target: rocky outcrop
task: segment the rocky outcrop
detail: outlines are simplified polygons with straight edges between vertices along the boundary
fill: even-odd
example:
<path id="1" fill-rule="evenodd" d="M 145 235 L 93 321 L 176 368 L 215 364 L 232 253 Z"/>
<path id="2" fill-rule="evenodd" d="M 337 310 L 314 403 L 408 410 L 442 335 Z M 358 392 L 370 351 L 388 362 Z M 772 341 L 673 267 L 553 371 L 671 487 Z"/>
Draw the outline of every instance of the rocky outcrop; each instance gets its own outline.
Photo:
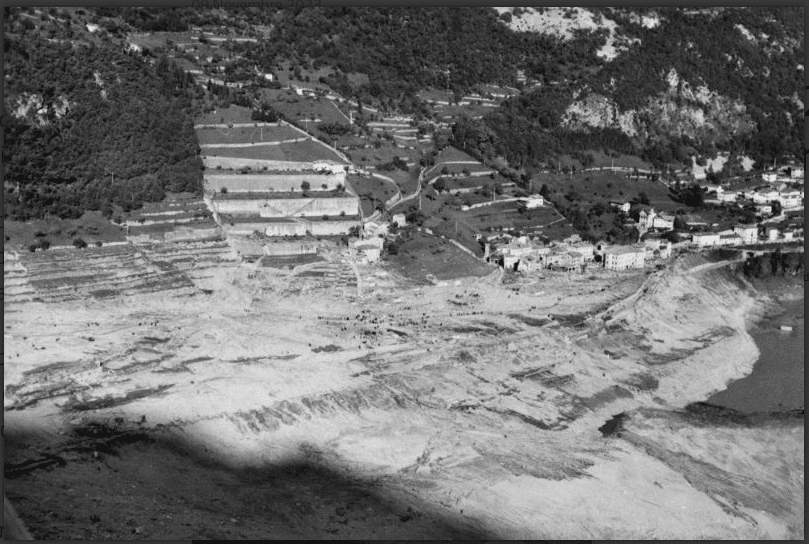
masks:
<path id="1" fill-rule="evenodd" d="M 723 141 L 731 137 L 751 133 L 756 127 L 742 102 L 720 95 L 704 86 L 694 87 L 679 77 L 673 68 L 667 76 L 669 88 L 665 91 L 647 99 L 646 104 L 637 110 L 620 111 L 614 100 L 601 94 L 585 92 L 568 107 L 563 115 L 562 126 L 577 131 L 587 131 L 594 128 L 608 128 L 617 129 L 631 137 L 636 137 L 642 140 L 687 136 L 693 140 L 707 143 Z"/>

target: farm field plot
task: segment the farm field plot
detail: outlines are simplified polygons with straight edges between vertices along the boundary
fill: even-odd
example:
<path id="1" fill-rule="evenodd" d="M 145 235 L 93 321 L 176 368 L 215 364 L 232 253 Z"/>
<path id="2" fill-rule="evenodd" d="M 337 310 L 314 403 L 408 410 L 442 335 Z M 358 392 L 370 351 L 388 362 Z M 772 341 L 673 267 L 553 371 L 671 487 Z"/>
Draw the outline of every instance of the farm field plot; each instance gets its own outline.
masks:
<path id="1" fill-rule="evenodd" d="M 442 180 L 446 190 L 466 189 L 482 187 L 490 183 L 502 183 L 508 181 L 500 175 L 495 175 L 494 179 L 488 176 L 452 177 L 441 177 L 436 179 L 435 182 Z"/>
<path id="2" fill-rule="evenodd" d="M 348 154 L 355 164 L 366 166 L 390 163 L 394 157 L 398 157 L 409 163 L 418 163 L 420 157 L 420 153 L 418 149 L 410 149 L 406 147 L 399 146 L 395 146 L 391 143 L 386 142 L 377 148 L 349 150 Z M 387 172 L 381 171 L 379 172 L 387 175 Z"/>
<path id="3" fill-rule="evenodd" d="M 204 149 L 204 154 L 208 156 L 251 159 L 260 160 L 302 162 L 311 162 L 325 160 L 344 162 L 338 155 L 321 144 L 310 140 L 296 143 L 284 143 L 274 146 L 257 146 L 230 148 L 224 147 L 212 147 Z"/>
<path id="4" fill-rule="evenodd" d="M 103 243 L 125 241 L 125 233 L 123 227 L 112 222 L 97 211 L 87 211 L 78 219 L 62 219 L 51 217 L 46 219 L 24 222 L 4 220 L 4 246 L 23 250 L 38 238 L 35 234 L 39 233 L 54 246 L 71 245 L 74 239 L 80 238 L 89 244 L 93 244 L 99 241 Z"/>
<path id="5" fill-rule="evenodd" d="M 403 195 L 408 195 L 413 193 L 418 187 L 418 176 L 419 168 L 414 166 L 408 173 L 401 170 L 396 170 L 388 172 L 379 172 L 382 174 L 393 179 L 395 181 Z"/>
<path id="6" fill-rule="evenodd" d="M 351 124 L 346 116 L 349 111 L 341 106 L 339 110 L 330 100 L 323 97 L 313 97 L 299 96 L 294 93 L 287 94 L 287 90 L 263 89 L 262 96 L 269 100 L 275 110 L 284 115 L 286 119 L 293 120 L 304 126 L 306 121 L 310 121 L 308 128 L 316 128 L 316 124 L 325 123 L 335 123 L 347 126 Z M 311 122 L 313 118 L 317 119 L 318 123 Z"/>
<path id="7" fill-rule="evenodd" d="M 668 187 L 659 182 L 631 180 L 620 174 L 605 172 L 585 172 L 567 176 L 559 174 L 538 174 L 532 181 L 534 187 L 540 187 L 544 184 L 558 193 L 552 197 L 556 199 L 573 191 L 579 195 L 582 205 L 588 205 L 600 201 L 616 201 L 627 202 L 638 196 L 642 192 L 648 196 L 651 205 L 658 211 L 673 211 L 685 206 L 670 199 Z"/>
<path id="8" fill-rule="evenodd" d="M 424 283 L 429 281 L 428 276 L 440 280 L 449 280 L 467 276 L 484 276 L 489 274 L 497 268 L 466 253 L 445 239 L 418 231 L 414 231 L 409 238 L 399 243 L 399 250 L 397 255 L 388 257 L 389 266 L 407 278 Z"/>
<path id="9" fill-rule="evenodd" d="M 429 172 L 429 173 L 426 177 L 430 179 L 440 175 L 468 175 L 467 172 L 479 176 L 496 172 L 488 167 L 478 163 L 479 164 L 439 164 Z"/>
<path id="10" fill-rule="evenodd" d="M 458 149 L 451 146 L 448 146 L 441 150 L 436 158 L 436 164 L 447 162 L 458 162 L 460 161 L 480 164 L 479 161 L 470 155 Z"/>
<path id="11" fill-rule="evenodd" d="M 252 112 L 251 108 L 240 106 L 232 105 L 227 108 L 219 109 L 207 113 L 200 116 L 195 119 L 195 124 L 217 124 L 240 123 L 247 123 L 254 122 L 251 118 Z"/>
<path id="12" fill-rule="evenodd" d="M 553 208 L 547 207 L 537 208 L 520 212 L 517 203 L 513 202 L 498 204 L 461 212 L 464 219 L 469 225 L 475 227 L 481 231 L 488 231 L 489 229 L 514 228 L 523 230 L 528 229 L 535 229 L 560 219 L 559 215 Z"/>
<path id="13" fill-rule="evenodd" d="M 298 131 L 287 126 L 281 125 L 274 126 L 237 127 L 233 128 L 199 128 L 196 130 L 200 145 L 230 144 L 238 144 L 240 143 L 249 144 L 257 142 L 278 142 L 299 139 L 304 136 Z"/>
<path id="14" fill-rule="evenodd" d="M 386 181 L 374 177 L 354 176 L 348 176 L 347 182 L 358 196 L 364 198 L 368 198 L 383 202 L 392 197 L 396 192 L 392 184 Z"/>

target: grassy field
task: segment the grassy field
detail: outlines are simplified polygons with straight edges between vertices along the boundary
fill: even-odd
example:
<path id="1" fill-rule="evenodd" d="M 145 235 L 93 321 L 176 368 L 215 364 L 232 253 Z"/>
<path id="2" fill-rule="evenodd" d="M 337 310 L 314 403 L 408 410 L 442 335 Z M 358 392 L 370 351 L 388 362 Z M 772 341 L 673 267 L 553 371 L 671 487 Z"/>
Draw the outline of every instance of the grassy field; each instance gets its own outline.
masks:
<path id="1" fill-rule="evenodd" d="M 515 228 L 522 230 L 535 228 L 546 225 L 561 218 L 553 208 L 544 207 L 527 210 L 521 213 L 519 204 L 515 202 L 507 202 L 469 210 L 461 212 L 466 222 L 476 227 L 479 231 L 484 232 L 490 229 Z"/>
<path id="2" fill-rule="evenodd" d="M 413 231 L 408 238 L 398 241 L 398 255 L 386 257 L 388 265 L 404 276 L 419 283 L 427 283 L 429 275 L 438 280 L 450 280 L 468 276 L 484 276 L 494 271 L 495 267 L 479 260 L 464 252 L 448 241 L 436 236 L 417 231 Z"/>
<path id="3" fill-rule="evenodd" d="M 343 162 L 341 158 L 335 153 L 326 147 L 313 141 L 304 141 L 293 143 L 284 143 L 272 146 L 259 146 L 239 148 L 211 147 L 204 150 L 204 155 L 211 156 L 240 158 L 264 160 L 303 162 L 310 162 L 327 160 Z"/>
<path id="4" fill-rule="evenodd" d="M 248 144 L 256 142 L 276 142 L 301 138 L 303 135 L 298 131 L 290 127 L 281 125 L 281 126 L 246 127 L 234 128 L 213 128 L 197 129 L 196 132 L 200 145 L 219 144 L 234 144 L 243 143 Z"/>
<path id="5" fill-rule="evenodd" d="M 254 122 L 251 118 L 252 112 L 251 108 L 233 105 L 226 108 L 220 109 L 201 115 L 195 119 L 195 124 L 217 124 L 240 123 L 249 123 Z"/>
<path id="6" fill-rule="evenodd" d="M 390 172 L 379 172 L 382 174 L 393 179 L 400 189 L 403 195 L 408 195 L 413 193 L 418 186 L 418 175 L 420 168 L 416 166 L 411 168 L 408 173 L 398 169 Z"/>
<path id="7" fill-rule="evenodd" d="M 600 201 L 604 202 L 613 201 L 628 202 L 643 192 L 649 197 L 650 203 L 656 210 L 672 212 L 685 206 L 670 199 L 668 187 L 659 182 L 629 180 L 623 175 L 610 172 L 588 172 L 568 176 L 561 174 L 537 174 L 532 181 L 534 190 L 538 191 L 544 183 L 561 197 L 573 189 L 580 197 L 580 204 L 584 206 L 590 206 Z"/>
<path id="8" fill-rule="evenodd" d="M 473 162 L 479 162 L 472 156 L 458 149 L 451 146 L 448 146 L 441 150 L 436 158 L 436 164 L 444 162 L 466 161 Z"/>
<path id="9" fill-rule="evenodd" d="M 377 148 L 352 150 L 348 153 L 355 164 L 365 166 L 385 164 L 391 162 L 395 155 L 409 163 L 418 163 L 420 156 L 418 149 L 411 150 L 405 147 L 394 146 L 393 143 L 383 140 L 381 147 Z M 371 138 L 369 142 L 374 142 L 376 138 Z M 387 176 L 388 172 L 379 171 Z"/>
<path id="10" fill-rule="evenodd" d="M 88 211 L 80 218 L 75 220 L 54 218 L 25 222 L 4 220 L 4 247 L 11 249 L 27 251 L 28 245 L 35 242 L 37 238 L 45 238 L 52 246 L 71 245 L 74 239 L 80 238 L 91 245 L 99 241 L 103 243 L 110 242 L 125 241 L 125 228 L 115 224 L 105 218 L 98 211 Z M 45 235 L 37 237 L 37 232 Z"/>
<path id="11" fill-rule="evenodd" d="M 611 157 L 600 151 L 588 151 L 587 153 L 593 156 L 594 162 L 592 168 L 616 166 L 614 167 L 637 168 L 643 170 L 652 169 L 652 165 L 635 156 L 624 155 L 620 155 L 616 157 Z"/>
<path id="12" fill-rule="evenodd" d="M 373 177 L 368 177 L 356 175 L 347 175 L 347 182 L 355 191 L 359 196 L 371 196 L 383 201 L 393 196 L 396 192 L 394 188 L 389 182 Z"/>
<path id="13" fill-rule="evenodd" d="M 348 109 L 342 107 L 339 111 L 331 101 L 325 98 L 301 96 L 288 89 L 262 89 L 262 97 L 269 101 L 273 108 L 284 115 L 287 119 L 302 123 L 307 120 L 319 119 L 321 123 L 335 123 L 349 126 L 349 120 L 340 111 L 348 116 Z M 310 122 L 310 128 L 314 128 L 318 123 Z"/>

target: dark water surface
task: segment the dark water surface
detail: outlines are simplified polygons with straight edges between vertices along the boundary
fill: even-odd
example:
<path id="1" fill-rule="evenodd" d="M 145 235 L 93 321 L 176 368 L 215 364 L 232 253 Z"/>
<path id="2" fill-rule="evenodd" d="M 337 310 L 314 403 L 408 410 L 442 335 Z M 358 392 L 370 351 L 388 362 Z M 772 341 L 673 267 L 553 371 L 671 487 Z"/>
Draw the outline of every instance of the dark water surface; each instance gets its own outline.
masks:
<path id="1" fill-rule="evenodd" d="M 733 409 L 746 413 L 801 409 L 804 408 L 804 300 L 783 303 L 783 314 L 766 319 L 752 335 L 760 352 L 759 358 L 751 374 L 746 377 L 731 383 L 726 390 L 717 393 L 708 399 L 708 403 Z M 793 327 L 792 332 L 784 332 L 779 330 L 780 325 L 788 325 Z"/>

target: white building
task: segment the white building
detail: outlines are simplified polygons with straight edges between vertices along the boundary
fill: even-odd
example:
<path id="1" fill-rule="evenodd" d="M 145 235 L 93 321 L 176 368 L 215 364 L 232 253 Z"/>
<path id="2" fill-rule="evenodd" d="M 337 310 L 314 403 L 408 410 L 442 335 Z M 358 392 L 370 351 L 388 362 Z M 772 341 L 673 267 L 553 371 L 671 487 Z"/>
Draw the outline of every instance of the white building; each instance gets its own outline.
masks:
<path id="1" fill-rule="evenodd" d="M 544 198 L 540 195 L 530 195 L 525 201 L 526 208 L 531 209 L 540 207 L 544 206 Z"/>
<path id="2" fill-rule="evenodd" d="M 380 259 L 384 241 L 382 238 L 375 237 L 377 238 L 370 238 L 353 242 L 352 247 L 355 257 L 363 263 L 377 263 Z"/>
<path id="3" fill-rule="evenodd" d="M 652 208 L 647 213 L 644 209 L 639 213 L 638 228 L 643 231 L 653 228 L 664 230 L 672 230 L 674 227 L 674 216 L 663 214 L 659 214 Z"/>
<path id="4" fill-rule="evenodd" d="M 392 222 L 396 223 L 399 227 L 402 227 L 407 225 L 406 216 L 404 213 L 397 213 L 392 216 Z"/>
<path id="5" fill-rule="evenodd" d="M 645 248 L 621 246 L 605 249 L 604 256 L 604 268 L 611 270 L 623 270 L 633 268 L 643 268 L 645 261 Z"/>
<path id="6" fill-rule="evenodd" d="M 763 173 L 762 176 L 763 181 L 770 183 L 776 182 L 777 178 L 777 173 L 772 171 L 768 171 Z"/>
<path id="7" fill-rule="evenodd" d="M 701 233 L 696 233 L 692 235 L 692 243 L 696 244 L 699 248 L 709 247 L 713 247 L 719 245 L 720 239 L 719 234 L 711 232 L 705 232 Z"/>
<path id="8" fill-rule="evenodd" d="M 758 240 L 758 230 L 757 226 L 753 225 L 738 225 L 733 227 L 733 232 L 741 237 L 743 243 L 756 243 Z"/>

